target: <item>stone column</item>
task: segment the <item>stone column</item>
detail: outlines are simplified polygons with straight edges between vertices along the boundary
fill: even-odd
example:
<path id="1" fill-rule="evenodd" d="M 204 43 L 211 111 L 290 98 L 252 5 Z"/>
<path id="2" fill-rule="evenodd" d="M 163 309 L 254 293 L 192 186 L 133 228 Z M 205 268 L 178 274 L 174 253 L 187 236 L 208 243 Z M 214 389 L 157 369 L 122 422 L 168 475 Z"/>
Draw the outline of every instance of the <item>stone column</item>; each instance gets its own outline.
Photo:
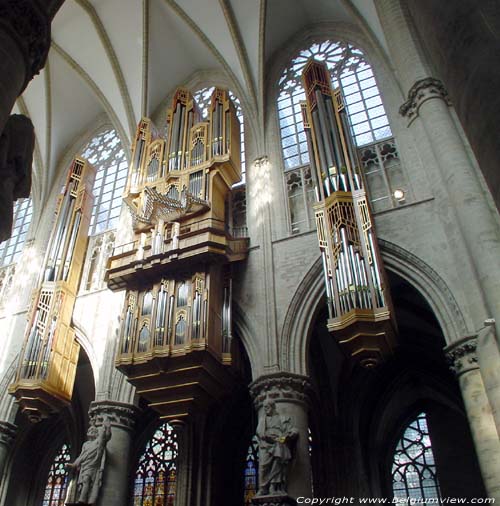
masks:
<path id="1" fill-rule="evenodd" d="M 307 377 L 284 372 L 262 376 L 250 385 L 250 391 L 258 416 L 259 423 L 265 418 L 264 401 L 269 398 L 275 402 L 276 412 L 283 420 L 290 419 L 290 425 L 299 432 L 292 453 L 292 459 L 288 466 L 287 475 L 287 495 L 270 495 L 256 496 L 253 500 L 253 504 L 269 506 L 286 506 L 295 504 L 296 497 L 312 497 L 311 472 L 311 466 L 309 450 L 308 424 L 308 414 L 312 389 Z"/>
<path id="2" fill-rule="evenodd" d="M 6 463 L 8 458 L 12 443 L 15 437 L 16 431 L 16 426 L 8 422 L 1 421 L 0 424 L 0 482 L 1 484 Z"/>
<path id="3" fill-rule="evenodd" d="M 89 418 L 99 427 L 106 415 L 111 420 L 111 438 L 107 444 L 106 451 L 106 461 L 102 486 L 97 503 L 98 506 L 122 506 L 129 503 L 129 493 L 130 489 L 129 476 L 130 453 L 132 432 L 139 409 L 132 405 L 111 401 L 94 401 L 89 410 Z"/>
<path id="4" fill-rule="evenodd" d="M 174 420 L 169 422 L 176 432 L 178 448 L 177 461 L 177 472 L 176 495 L 175 505 L 182 506 L 192 504 L 192 494 L 191 479 L 192 475 L 191 470 L 191 460 L 190 456 L 191 452 L 190 440 L 191 426 L 186 422 L 182 420 Z"/>
<path id="5" fill-rule="evenodd" d="M 448 232 L 451 251 L 459 243 L 464 249 L 450 257 L 450 265 L 462 272 L 470 317 L 475 326 L 471 331 L 475 332 L 487 318 L 494 318 L 497 323 L 496 335 L 500 335 L 500 229 L 492 208 L 485 194 L 486 190 L 465 146 L 462 134 L 453 115 L 446 89 L 442 82 L 431 76 L 428 63 L 422 56 L 423 52 L 415 39 L 408 13 L 401 0 L 376 0 L 375 3 L 402 90 L 408 97 L 401 107 L 400 112 L 408 121 L 408 128 L 415 129 L 415 137 L 419 139 L 419 129 L 414 127 L 418 122 L 425 136 L 419 149 L 431 149 L 437 163 L 436 171 L 431 175 L 435 181 L 436 208 L 441 215 L 449 215 L 442 223 Z M 500 435 L 500 354 L 496 337 L 482 341 L 478 354 L 483 380 L 492 409 L 497 429 Z"/>
<path id="6" fill-rule="evenodd" d="M 495 423 L 479 369 L 477 354 L 477 336 L 467 336 L 444 349 L 453 370 L 458 378 L 480 467 L 486 491 L 489 497 L 494 497 L 497 503 L 500 499 L 500 443 L 496 429 Z"/>

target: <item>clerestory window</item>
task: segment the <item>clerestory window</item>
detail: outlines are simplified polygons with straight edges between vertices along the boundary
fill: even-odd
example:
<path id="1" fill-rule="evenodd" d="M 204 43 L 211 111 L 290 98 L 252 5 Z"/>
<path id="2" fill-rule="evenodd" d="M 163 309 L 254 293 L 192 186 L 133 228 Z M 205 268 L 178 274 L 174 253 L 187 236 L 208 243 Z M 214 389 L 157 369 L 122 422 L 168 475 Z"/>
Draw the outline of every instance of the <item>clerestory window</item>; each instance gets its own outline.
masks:
<path id="1" fill-rule="evenodd" d="M 12 234 L 10 238 L 0 244 L 0 266 L 5 266 L 15 262 L 18 260 L 23 248 L 31 221 L 32 215 L 32 203 L 31 198 L 26 198 L 24 199 L 18 199 L 14 205 L 13 214 L 13 223 Z"/>

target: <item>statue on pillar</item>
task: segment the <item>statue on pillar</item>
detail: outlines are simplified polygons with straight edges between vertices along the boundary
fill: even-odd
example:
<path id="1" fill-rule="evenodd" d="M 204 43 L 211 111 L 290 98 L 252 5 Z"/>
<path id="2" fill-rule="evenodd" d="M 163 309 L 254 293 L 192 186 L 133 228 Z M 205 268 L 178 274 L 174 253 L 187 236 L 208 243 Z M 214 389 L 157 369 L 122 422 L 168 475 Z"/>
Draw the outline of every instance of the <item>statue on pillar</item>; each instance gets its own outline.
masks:
<path id="1" fill-rule="evenodd" d="M 105 417 L 101 426 L 97 428 L 94 424 L 90 426 L 87 433 L 87 440 L 83 445 L 81 453 L 73 463 L 67 464 L 67 468 L 75 472 L 77 477 L 73 481 L 68 492 L 68 499 L 67 506 L 74 505 L 92 505 L 96 503 L 101 485 L 105 465 L 106 453 L 106 446 L 111 437 L 111 429 L 109 417 Z"/>
<path id="2" fill-rule="evenodd" d="M 265 398 L 263 405 L 263 413 L 259 420 L 256 433 L 259 444 L 259 488 L 257 496 L 274 495 L 287 495 L 287 472 L 289 464 L 293 457 L 294 444 L 298 436 L 298 429 L 293 426 L 290 417 L 282 416 L 277 412 L 275 401 L 270 398 Z"/>

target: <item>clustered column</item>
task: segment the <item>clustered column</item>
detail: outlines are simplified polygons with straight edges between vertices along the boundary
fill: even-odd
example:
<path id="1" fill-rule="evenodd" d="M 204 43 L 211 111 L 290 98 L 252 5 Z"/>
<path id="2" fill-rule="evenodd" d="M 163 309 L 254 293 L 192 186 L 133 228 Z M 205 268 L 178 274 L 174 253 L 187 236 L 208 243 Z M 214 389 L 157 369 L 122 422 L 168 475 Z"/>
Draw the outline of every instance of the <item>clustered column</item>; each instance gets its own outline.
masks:
<path id="1" fill-rule="evenodd" d="M 261 505 L 278 505 L 287 506 L 296 502 L 291 498 L 312 497 L 311 472 L 311 466 L 309 450 L 308 415 L 310 404 L 311 386 L 307 377 L 288 373 L 277 373 L 269 375 L 262 376 L 250 385 L 250 393 L 253 399 L 258 415 L 259 425 L 266 416 L 264 409 L 265 402 L 269 400 L 274 401 L 277 414 L 283 419 L 289 419 L 290 423 L 297 431 L 298 435 L 292 453 L 293 457 L 287 471 L 287 491 L 289 498 L 283 498 L 280 503 L 271 497 L 266 496 L 261 498 L 255 496 L 253 503 Z"/>
<path id="2" fill-rule="evenodd" d="M 477 353 L 477 336 L 469 336 L 448 346 L 445 350 L 452 369 L 458 378 L 469 422 L 484 483 L 488 496 L 495 498 L 497 503 L 500 499 L 500 443 L 490 405 L 485 390 L 478 364 Z"/>
<path id="3" fill-rule="evenodd" d="M 106 465 L 102 487 L 99 496 L 98 504 L 104 506 L 122 506 L 128 503 L 129 481 L 129 461 L 133 430 L 139 409 L 132 405 L 111 401 L 97 401 L 92 403 L 89 412 L 89 416 L 96 426 L 101 425 L 105 417 L 108 417 L 111 423 L 111 437 L 106 447 Z"/>

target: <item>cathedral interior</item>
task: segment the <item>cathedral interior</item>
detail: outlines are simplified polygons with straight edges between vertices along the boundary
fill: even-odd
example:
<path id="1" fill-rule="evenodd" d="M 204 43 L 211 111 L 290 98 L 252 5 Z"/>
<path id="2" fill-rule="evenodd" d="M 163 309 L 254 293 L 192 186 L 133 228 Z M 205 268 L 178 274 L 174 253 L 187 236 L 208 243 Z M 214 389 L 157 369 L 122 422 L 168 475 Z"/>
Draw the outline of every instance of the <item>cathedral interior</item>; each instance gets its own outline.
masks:
<path id="1" fill-rule="evenodd" d="M 492 0 L 0 0 L 0 330 L 0 506 L 58 506 L 82 504 L 105 506 L 288 506 L 328 499 L 331 504 L 360 504 L 371 498 L 394 504 L 443 504 L 452 498 L 479 503 L 500 501 L 500 139 L 497 128 L 500 111 L 500 5 Z"/>

